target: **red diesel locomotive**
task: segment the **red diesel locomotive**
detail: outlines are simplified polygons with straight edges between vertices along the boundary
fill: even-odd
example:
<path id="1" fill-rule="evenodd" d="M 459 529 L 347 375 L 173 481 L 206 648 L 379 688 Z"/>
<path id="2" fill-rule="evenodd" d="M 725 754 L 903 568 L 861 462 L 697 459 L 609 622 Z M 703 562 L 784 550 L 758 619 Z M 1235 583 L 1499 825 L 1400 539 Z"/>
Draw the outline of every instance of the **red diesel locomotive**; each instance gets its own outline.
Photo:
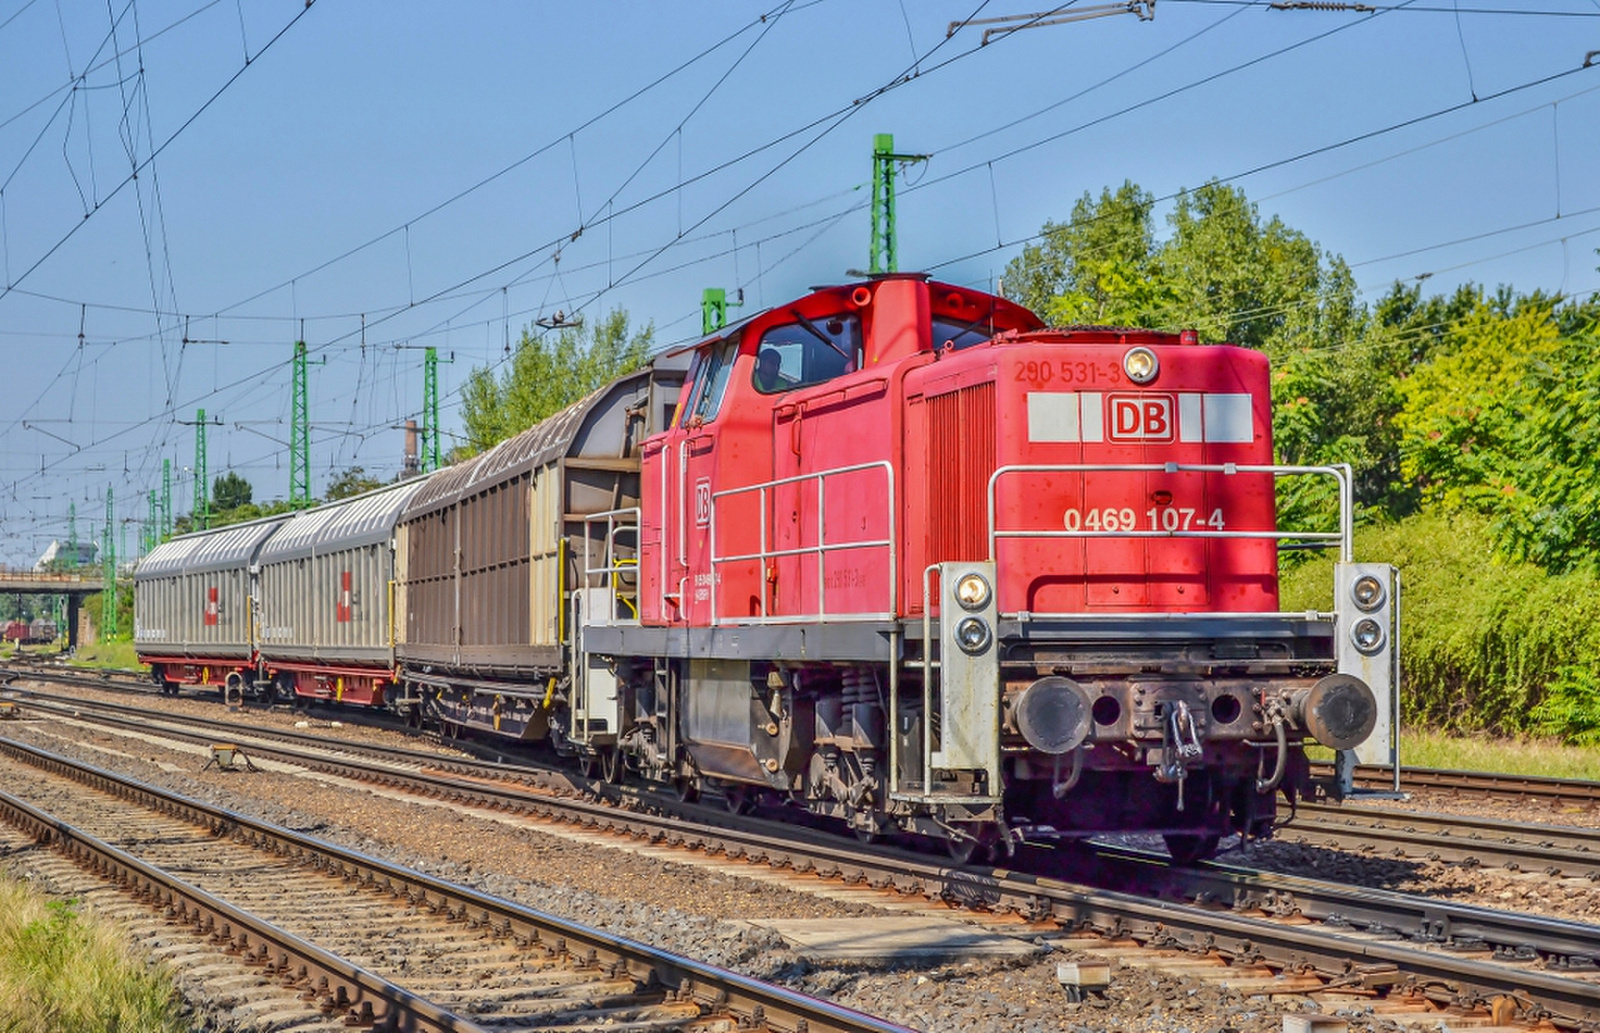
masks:
<path id="1" fill-rule="evenodd" d="M 905 831 L 947 841 L 957 854 L 1019 840 L 1134 829 L 1165 833 L 1175 855 L 1201 856 L 1228 832 L 1270 833 L 1278 790 L 1297 791 L 1307 738 L 1346 751 L 1365 740 L 1388 711 L 1375 697 L 1393 663 L 1387 572 L 1340 564 L 1336 612 L 1283 614 L 1278 607 L 1277 550 L 1283 540 L 1349 550 L 1349 470 L 1273 466 L 1268 365 L 1261 353 L 1181 335 L 1103 328 L 1046 329 L 1033 314 L 1000 298 L 906 274 L 816 292 L 699 341 L 670 427 L 642 441 L 638 506 L 588 515 L 576 583 L 568 736 L 573 747 L 692 791 L 712 786 L 734 803 L 783 800 L 844 820 L 862 836 Z M 1277 529 L 1274 482 L 1291 474 L 1332 478 L 1338 489 L 1337 526 L 1303 533 Z"/>

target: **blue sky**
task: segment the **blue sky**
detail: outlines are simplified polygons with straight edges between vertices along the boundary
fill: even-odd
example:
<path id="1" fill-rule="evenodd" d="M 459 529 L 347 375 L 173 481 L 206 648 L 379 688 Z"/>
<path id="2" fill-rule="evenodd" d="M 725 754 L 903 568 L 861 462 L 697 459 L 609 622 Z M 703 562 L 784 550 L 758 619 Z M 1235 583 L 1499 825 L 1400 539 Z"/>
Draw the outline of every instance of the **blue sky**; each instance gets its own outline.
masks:
<path id="1" fill-rule="evenodd" d="M 209 471 L 238 470 L 263 500 L 287 495 L 290 347 L 302 335 L 320 360 L 310 373 L 313 491 L 353 463 L 386 478 L 400 465 L 401 423 L 422 409 L 421 353 L 395 345 L 434 345 L 456 361 L 442 368 L 446 429 L 456 425 L 453 390 L 538 317 L 621 307 L 665 344 L 697 333 L 702 287 L 742 288 L 751 307 L 776 304 L 866 263 L 871 137 L 892 131 L 899 149 L 931 156 L 900 183 L 900 267 L 987 287 L 1046 219 L 1064 219 L 1077 196 L 1130 178 L 1159 197 L 1221 177 L 1349 263 L 1368 296 L 1419 275 L 1436 292 L 1467 280 L 1584 295 L 1600 288 L 1595 250 L 1600 244 L 1600 69 L 1581 66 L 1600 45 L 1600 1 L 1425 0 L 1361 11 L 1275 10 L 1257 0 L 1158 0 L 1153 20 L 1126 14 L 1017 32 L 980 46 L 981 28 L 946 32 L 953 21 L 1042 10 L 999 0 L 847 0 L 432 4 L 338 0 L 4 0 L 0 5 L 0 350 L 6 374 L 0 413 L 0 562 L 31 563 L 77 508 L 79 535 L 103 524 L 108 485 L 122 522 L 142 518 L 165 456 L 178 468 L 175 511 L 187 512 L 195 409 L 211 414 Z"/>

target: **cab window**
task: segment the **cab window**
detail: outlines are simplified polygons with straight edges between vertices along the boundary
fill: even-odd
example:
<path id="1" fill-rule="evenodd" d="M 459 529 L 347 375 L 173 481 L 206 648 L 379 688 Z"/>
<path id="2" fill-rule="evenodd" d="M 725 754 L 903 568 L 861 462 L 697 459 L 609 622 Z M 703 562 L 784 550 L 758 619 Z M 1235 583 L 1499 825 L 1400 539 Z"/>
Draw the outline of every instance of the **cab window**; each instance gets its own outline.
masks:
<path id="1" fill-rule="evenodd" d="M 699 425 L 714 420 L 719 410 L 739 347 L 738 337 L 717 343 L 697 354 L 691 376 L 692 383 L 687 402 L 680 414 L 679 426 Z"/>
<path id="2" fill-rule="evenodd" d="M 795 388 L 822 383 L 859 368 L 862 360 L 861 326 L 858 315 L 849 314 L 816 319 L 797 318 L 797 322 L 774 327 L 763 335 L 757 352 L 752 381 L 757 391 L 764 394 L 775 394 Z"/>
<path id="3" fill-rule="evenodd" d="M 993 336 L 994 330 L 988 317 L 982 318 L 976 324 L 936 317 L 932 321 L 933 349 L 937 351 L 945 349 L 960 350 L 988 341 Z"/>

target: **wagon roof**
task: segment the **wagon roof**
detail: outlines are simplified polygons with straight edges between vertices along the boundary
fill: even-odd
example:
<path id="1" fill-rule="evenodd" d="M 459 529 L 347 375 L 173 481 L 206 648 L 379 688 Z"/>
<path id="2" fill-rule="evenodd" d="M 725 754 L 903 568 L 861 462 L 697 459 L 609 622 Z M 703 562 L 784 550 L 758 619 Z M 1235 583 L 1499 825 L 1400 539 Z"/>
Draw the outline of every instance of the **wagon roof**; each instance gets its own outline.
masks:
<path id="1" fill-rule="evenodd" d="M 427 481 L 418 478 L 320 506 L 296 515 L 264 544 L 259 555 L 259 563 L 281 562 L 335 550 L 388 542 L 401 511 Z"/>
<path id="2" fill-rule="evenodd" d="M 425 487 L 414 496 L 402 516 L 403 521 L 414 519 L 472 492 L 480 486 L 495 483 L 523 470 L 548 465 L 569 454 L 575 441 L 591 413 L 610 403 L 614 395 L 631 390 L 654 374 L 652 367 L 646 367 L 604 386 L 525 431 L 499 442 L 486 452 L 440 471 L 429 479 Z"/>
<path id="3" fill-rule="evenodd" d="M 135 581 L 158 576 L 169 576 L 180 572 L 194 573 L 248 566 L 253 560 L 260 545 L 290 518 L 290 514 L 280 514 L 250 522 L 181 536 L 162 544 L 141 560 L 135 572 Z"/>

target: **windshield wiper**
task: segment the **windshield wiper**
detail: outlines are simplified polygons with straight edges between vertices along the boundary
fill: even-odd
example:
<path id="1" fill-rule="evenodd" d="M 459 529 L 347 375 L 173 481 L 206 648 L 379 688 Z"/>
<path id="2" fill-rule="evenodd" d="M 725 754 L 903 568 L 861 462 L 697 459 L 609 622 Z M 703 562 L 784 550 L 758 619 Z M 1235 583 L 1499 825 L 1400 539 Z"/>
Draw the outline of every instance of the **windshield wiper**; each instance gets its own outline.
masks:
<path id="1" fill-rule="evenodd" d="M 798 320 L 800 325 L 818 339 L 834 350 L 848 361 L 853 361 L 853 356 L 844 351 L 841 347 L 825 334 L 810 320 L 797 311 L 791 308 L 789 313 Z"/>

